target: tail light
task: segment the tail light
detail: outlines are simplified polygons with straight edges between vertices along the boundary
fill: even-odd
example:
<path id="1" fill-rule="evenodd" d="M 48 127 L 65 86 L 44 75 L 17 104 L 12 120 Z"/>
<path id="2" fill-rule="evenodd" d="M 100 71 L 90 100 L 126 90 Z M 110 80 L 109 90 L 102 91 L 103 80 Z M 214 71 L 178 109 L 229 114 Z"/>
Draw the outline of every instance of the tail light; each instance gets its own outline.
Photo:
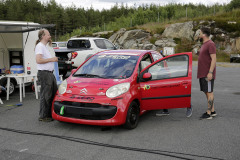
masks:
<path id="1" fill-rule="evenodd" d="M 72 59 L 77 58 L 75 57 L 79 54 L 76 52 L 72 52 Z"/>
<path id="2" fill-rule="evenodd" d="M 55 47 L 52 49 L 59 49 L 59 47 Z"/>

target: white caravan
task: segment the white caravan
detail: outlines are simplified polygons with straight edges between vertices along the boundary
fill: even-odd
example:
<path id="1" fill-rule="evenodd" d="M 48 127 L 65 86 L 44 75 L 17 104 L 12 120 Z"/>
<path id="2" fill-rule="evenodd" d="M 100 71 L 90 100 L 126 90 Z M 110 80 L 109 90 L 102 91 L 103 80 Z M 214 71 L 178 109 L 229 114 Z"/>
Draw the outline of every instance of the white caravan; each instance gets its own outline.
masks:
<path id="1" fill-rule="evenodd" d="M 22 65 L 25 73 L 26 71 L 27 73 L 27 69 L 28 63 L 32 74 L 36 74 L 37 70 L 34 50 L 35 46 L 35 43 L 38 38 L 38 33 L 39 29 L 44 28 L 52 27 L 55 25 L 43 25 L 36 23 L 31 22 L 9 21 L 0 21 L 0 70 L 1 68 L 0 77 L 0 85 L 6 87 L 7 82 L 7 78 L 5 76 L 7 71 L 11 69 L 9 68 L 14 65 Z M 9 88 L 10 95 L 14 92 L 19 83 L 17 79 L 13 78 L 11 78 L 10 83 L 10 90 Z M 25 83 L 32 83 L 32 78 L 26 78 L 24 82 Z"/>

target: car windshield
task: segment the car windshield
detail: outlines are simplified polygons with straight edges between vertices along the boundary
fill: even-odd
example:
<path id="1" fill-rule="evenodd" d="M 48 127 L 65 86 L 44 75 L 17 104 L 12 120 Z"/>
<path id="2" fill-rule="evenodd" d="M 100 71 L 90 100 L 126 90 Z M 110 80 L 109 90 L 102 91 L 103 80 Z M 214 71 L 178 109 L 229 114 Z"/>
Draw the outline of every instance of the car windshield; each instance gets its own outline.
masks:
<path id="1" fill-rule="evenodd" d="M 94 56 L 90 59 L 77 70 L 73 76 L 76 77 L 100 78 L 111 79 L 122 79 L 129 78 L 132 74 L 134 70 L 139 57 L 138 56 L 122 55 L 97 55 L 95 56 Z"/>

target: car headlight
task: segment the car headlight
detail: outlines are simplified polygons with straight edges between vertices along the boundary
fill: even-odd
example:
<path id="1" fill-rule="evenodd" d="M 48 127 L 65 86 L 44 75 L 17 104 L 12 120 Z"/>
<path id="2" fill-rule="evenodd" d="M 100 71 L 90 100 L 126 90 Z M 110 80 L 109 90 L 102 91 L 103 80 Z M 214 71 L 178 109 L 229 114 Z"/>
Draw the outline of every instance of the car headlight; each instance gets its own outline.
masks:
<path id="1" fill-rule="evenodd" d="M 120 83 L 122 84 L 118 84 L 109 88 L 106 93 L 106 96 L 110 98 L 113 98 L 118 96 L 122 94 L 127 92 L 128 91 L 130 87 L 130 83 Z"/>
<path id="2" fill-rule="evenodd" d="M 67 82 L 65 79 L 61 84 L 58 89 L 59 93 L 60 94 L 64 94 L 66 92 L 67 86 Z"/>

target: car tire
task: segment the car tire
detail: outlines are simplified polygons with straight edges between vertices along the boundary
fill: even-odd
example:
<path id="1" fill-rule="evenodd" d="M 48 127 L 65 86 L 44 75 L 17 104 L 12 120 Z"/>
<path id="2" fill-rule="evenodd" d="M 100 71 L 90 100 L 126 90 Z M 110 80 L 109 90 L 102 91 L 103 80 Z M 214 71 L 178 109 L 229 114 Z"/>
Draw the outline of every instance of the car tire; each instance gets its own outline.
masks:
<path id="1" fill-rule="evenodd" d="M 124 125 L 125 128 L 128 129 L 133 129 L 137 127 L 139 120 L 139 115 L 140 111 L 139 107 L 137 103 L 133 101 L 130 105 L 128 109 L 127 115 L 126 117 L 126 121 Z"/>
<path id="2" fill-rule="evenodd" d="M 231 59 L 230 57 L 230 63 L 234 62 L 233 61 L 232 57 Z"/>
<path id="3" fill-rule="evenodd" d="M 14 79 L 10 79 L 10 87 L 9 94 L 10 96 L 13 95 L 16 90 L 16 83 Z M 4 92 L 4 96 L 6 96 L 7 92 L 7 78 L 3 78 L 1 81 L 0 85 L 4 87 L 5 89 L 6 87 L 6 92 Z"/>

